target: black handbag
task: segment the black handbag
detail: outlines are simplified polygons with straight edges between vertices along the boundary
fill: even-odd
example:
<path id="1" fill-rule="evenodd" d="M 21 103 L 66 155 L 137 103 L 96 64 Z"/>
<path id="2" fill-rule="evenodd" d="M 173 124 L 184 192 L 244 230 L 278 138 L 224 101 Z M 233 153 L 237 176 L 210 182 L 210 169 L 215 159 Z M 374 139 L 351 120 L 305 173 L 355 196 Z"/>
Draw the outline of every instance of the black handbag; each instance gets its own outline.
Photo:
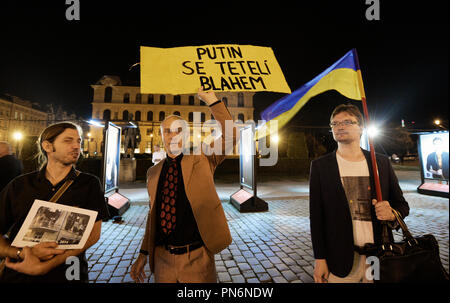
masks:
<path id="1" fill-rule="evenodd" d="M 375 272 L 374 276 L 374 282 L 379 283 L 416 282 L 426 282 L 430 283 L 441 282 L 448 282 L 449 276 L 442 264 L 440 259 L 438 242 L 433 235 L 429 234 L 414 238 L 409 231 L 406 225 L 397 211 L 392 210 L 403 232 L 403 241 L 394 243 L 390 241 L 387 223 L 383 221 L 382 240 L 382 244 L 367 244 L 363 247 L 367 257 L 374 256 L 378 258 L 379 262 L 379 280 Z M 376 266 L 371 268 L 376 271 Z"/>

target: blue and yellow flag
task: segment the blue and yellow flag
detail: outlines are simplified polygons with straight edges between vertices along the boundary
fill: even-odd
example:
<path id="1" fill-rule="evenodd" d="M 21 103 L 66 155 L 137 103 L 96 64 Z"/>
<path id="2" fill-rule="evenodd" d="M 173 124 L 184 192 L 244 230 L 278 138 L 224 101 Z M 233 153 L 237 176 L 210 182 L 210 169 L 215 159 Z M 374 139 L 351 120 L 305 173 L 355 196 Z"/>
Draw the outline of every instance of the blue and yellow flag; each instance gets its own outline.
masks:
<path id="1" fill-rule="evenodd" d="M 349 99 L 361 100 L 365 93 L 360 91 L 360 84 L 359 82 L 361 78 L 359 65 L 357 57 L 356 51 L 354 48 L 344 56 L 312 80 L 290 94 L 275 102 L 261 113 L 262 120 L 269 121 L 274 120 L 278 120 L 278 128 L 281 128 L 294 117 L 297 112 L 304 106 L 309 99 L 325 91 L 334 89 Z M 263 136 L 261 133 L 257 138 Z"/>

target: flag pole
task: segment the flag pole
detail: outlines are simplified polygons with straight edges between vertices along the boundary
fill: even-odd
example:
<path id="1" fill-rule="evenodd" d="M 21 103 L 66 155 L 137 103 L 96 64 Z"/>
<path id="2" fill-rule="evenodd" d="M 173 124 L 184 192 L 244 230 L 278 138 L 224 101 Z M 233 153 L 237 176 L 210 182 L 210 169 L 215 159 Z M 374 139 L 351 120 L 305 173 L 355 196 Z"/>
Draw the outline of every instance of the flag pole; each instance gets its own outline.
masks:
<path id="1" fill-rule="evenodd" d="M 357 53 L 356 48 L 354 48 L 353 51 L 356 66 L 357 70 L 358 83 L 360 92 L 361 93 L 361 97 L 366 124 L 367 126 L 370 125 L 370 120 L 367 105 L 365 93 L 362 78 L 362 76 Z M 382 196 L 376 160 L 375 151 L 372 140 L 370 136 L 368 136 L 372 166 L 373 173 L 375 184 L 376 193 L 377 201 L 382 201 Z"/>

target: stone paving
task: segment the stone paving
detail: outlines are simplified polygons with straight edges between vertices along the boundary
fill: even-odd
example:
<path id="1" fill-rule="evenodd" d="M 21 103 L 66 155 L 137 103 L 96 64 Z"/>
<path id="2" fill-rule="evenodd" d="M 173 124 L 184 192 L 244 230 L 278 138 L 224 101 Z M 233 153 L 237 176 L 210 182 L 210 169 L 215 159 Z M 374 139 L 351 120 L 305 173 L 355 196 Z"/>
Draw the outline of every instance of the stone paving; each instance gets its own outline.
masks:
<path id="1" fill-rule="evenodd" d="M 245 283 L 277 282 L 308 283 L 313 282 L 313 269 L 314 261 L 310 237 L 308 196 L 302 198 L 269 200 L 269 212 L 259 213 L 240 213 L 228 202 L 222 202 L 233 239 L 232 245 L 215 256 L 218 282 Z M 117 224 L 110 222 L 103 222 L 101 239 L 86 252 L 89 263 L 89 276 L 92 283 L 122 283 L 133 282 L 129 274 L 133 260 L 137 257 L 144 231 L 148 209 L 148 204 L 144 202 L 133 202 L 131 208 L 123 215 L 125 223 Z M 414 236 L 431 232 L 439 241 L 441 258 L 445 268 L 449 270 L 448 260 L 449 232 L 449 199 L 427 196 L 407 191 L 404 196 L 410 204 L 411 212 L 405 221 Z M 149 282 L 153 282 L 153 277 L 149 275 L 148 265 L 146 271 Z M 401 236 L 397 233 L 396 238 Z"/>

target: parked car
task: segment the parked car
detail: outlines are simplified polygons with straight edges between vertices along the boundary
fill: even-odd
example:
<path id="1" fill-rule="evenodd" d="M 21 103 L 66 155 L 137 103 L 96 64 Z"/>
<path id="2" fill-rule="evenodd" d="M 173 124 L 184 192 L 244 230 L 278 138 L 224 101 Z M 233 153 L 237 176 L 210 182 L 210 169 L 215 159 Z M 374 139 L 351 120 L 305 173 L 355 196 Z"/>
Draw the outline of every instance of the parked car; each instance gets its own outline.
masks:
<path id="1" fill-rule="evenodd" d="M 408 154 L 403 157 L 403 161 L 414 161 L 418 159 L 418 155 L 416 154 Z"/>
<path id="2" fill-rule="evenodd" d="M 396 156 L 395 152 L 390 158 L 393 163 L 400 163 L 401 161 L 401 160 L 397 154 Z"/>

